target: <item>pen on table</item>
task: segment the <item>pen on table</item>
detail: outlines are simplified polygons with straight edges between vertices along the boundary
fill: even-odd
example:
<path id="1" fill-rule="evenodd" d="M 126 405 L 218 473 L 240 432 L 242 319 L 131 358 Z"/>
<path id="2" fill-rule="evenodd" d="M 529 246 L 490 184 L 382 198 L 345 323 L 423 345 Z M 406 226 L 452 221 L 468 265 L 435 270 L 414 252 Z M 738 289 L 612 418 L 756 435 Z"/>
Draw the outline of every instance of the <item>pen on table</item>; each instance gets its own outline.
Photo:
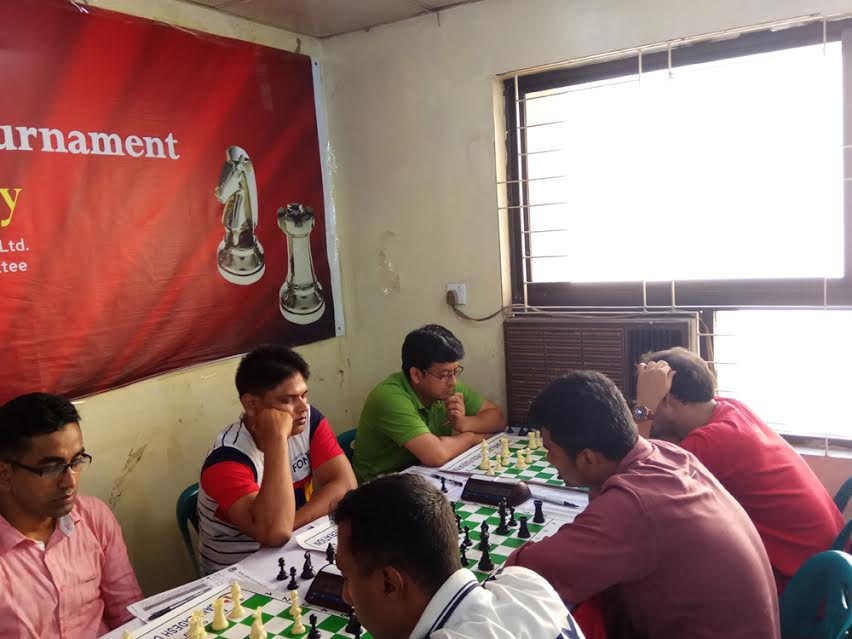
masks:
<path id="1" fill-rule="evenodd" d="M 537 496 L 533 494 L 533 499 L 537 499 L 547 503 L 570 508 L 579 508 L 580 506 L 572 502 L 545 497 L 541 496 Z"/>
<path id="2" fill-rule="evenodd" d="M 437 479 L 443 479 L 447 482 L 456 485 L 460 486 L 464 486 L 464 482 L 436 473 L 432 476 Z"/>
<path id="3" fill-rule="evenodd" d="M 182 605 L 193 599 L 199 595 L 195 594 L 180 600 L 162 609 L 155 612 L 150 615 L 149 620 L 153 620 L 158 618 L 176 609 Z"/>

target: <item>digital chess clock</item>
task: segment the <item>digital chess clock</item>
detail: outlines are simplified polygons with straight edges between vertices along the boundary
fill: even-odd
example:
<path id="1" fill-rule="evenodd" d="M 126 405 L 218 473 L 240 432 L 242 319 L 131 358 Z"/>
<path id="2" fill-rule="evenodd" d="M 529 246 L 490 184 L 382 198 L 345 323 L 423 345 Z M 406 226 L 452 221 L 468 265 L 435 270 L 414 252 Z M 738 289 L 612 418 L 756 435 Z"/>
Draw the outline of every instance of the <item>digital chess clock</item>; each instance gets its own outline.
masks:
<path id="1" fill-rule="evenodd" d="M 465 501 L 471 501 L 496 506 L 504 499 L 508 506 L 518 506 L 531 498 L 531 491 L 525 482 L 500 478 L 490 478 L 483 476 L 472 476 L 466 481 L 460 498 Z"/>
<path id="2" fill-rule="evenodd" d="M 320 570 L 311 583 L 305 597 L 305 602 L 318 607 L 348 614 L 352 609 L 343 598 L 343 592 L 344 578 L 335 564 L 328 564 Z"/>

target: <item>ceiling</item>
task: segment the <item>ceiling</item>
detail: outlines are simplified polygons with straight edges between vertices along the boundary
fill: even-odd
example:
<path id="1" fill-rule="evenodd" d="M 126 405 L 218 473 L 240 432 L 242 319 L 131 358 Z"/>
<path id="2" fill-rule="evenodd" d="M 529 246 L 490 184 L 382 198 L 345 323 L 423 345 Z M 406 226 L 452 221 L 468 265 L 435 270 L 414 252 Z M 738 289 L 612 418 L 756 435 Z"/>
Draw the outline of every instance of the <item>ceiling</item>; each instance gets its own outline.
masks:
<path id="1" fill-rule="evenodd" d="M 203 5 L 230 14 L 297 33 L 320 38 L 332 36 L 399 21 L 452 6 L 471 2 L 476 0 L 184 0 L 194 4 Z"/>

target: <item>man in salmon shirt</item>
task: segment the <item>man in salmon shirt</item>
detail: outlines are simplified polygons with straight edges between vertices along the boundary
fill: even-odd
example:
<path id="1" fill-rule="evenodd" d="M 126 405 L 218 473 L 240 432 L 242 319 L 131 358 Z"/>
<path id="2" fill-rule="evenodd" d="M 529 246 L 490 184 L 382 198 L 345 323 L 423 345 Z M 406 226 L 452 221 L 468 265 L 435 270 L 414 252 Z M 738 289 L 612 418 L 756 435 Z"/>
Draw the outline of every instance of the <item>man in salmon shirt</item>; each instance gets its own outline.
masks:
<path id="1" fill-rule="evenodd" d="M 143 597 L 129 560 L 119 524 L 105 503 L 93 497 L 78 494 L 80 474 L 93 460 L 84 448 L 77 409 L 64 398 L 43 393 L 32 393 L 15 398 L 0 407 L 0 636 L 4 639 L 94 639 L 130 620 L 133 616 L 125 608 Z"/>
<path id="2" fill-rule="evenodd" d="M 698 458 L 745 509 L 761 536 L 769 557 L 779 594 L 802 564 L 813 555 L 829 549 L 844 525 L 843 518 L 825 488 L 801 456 L 779 435 L 740 401 L 715 396 L 715 376 L 705 361 L 681 347 L 644 355 L 639 366 L 634 416 L 641 432 L 650 425 L 650 436 L 675 442 Z"/>

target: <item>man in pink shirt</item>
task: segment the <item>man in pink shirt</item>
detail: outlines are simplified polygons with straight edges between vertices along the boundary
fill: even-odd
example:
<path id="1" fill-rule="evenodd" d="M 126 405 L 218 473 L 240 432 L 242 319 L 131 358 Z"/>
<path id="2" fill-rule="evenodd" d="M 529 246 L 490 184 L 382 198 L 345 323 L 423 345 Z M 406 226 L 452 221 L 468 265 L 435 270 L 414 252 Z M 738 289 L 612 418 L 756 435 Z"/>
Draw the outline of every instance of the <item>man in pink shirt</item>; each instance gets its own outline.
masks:
<path id="1" fill-rule="evenodd" d="M 651 436 L 675 442 L 698 458 L 745 509 L 763 540 L 775 577 L 779 594 L 801 565 L 814 554 L 830 549 L 844 524 L 842 516 L 825 488 L 805 461 L 785 440 L 742 403 L 732 399 L 715 396 L 715 376 L 705 361 L 682 347 L 645 355 L 638 374 L 636 414 L 652 424 Z"/>
<path id="2" fill-rule="evenodd" d="M 119 525 L 107 506 L 95 497 L 78 496 L 79 473 L 93 460 L 84 450 L 78 414 L 74 406 L 64 398 L 42 393 L 21 395 L 0 407 L 0 636 L 4 639 L 93 639 L 131 619 L 127 606 L 141 599 L 142 594 L 129 560 Z"/>
<path id="3" fill-rule="evenodd" d="M 648 639 L 716 638 L 737 639 L 779 639 L 778 603 L 771 571 L 760 537 L 743 509 L 695 457 L 673 444 L 641 439 L 622 395 L 612 381 L 597 372 L 579 371 L 553 381 L 530 405 L 530 422 L 540 427 L 549 459 L 569 486 L 590 486 L 592 498 L 586 510 L 552 536 L 536 543 L 529 543 L 513 553 L 507 563 L 531 568 L 550 582 L 567 604 L 578 603 L 605 591 L 623 603 L 628 628 L 616 636 L 636 636 Z"/>

